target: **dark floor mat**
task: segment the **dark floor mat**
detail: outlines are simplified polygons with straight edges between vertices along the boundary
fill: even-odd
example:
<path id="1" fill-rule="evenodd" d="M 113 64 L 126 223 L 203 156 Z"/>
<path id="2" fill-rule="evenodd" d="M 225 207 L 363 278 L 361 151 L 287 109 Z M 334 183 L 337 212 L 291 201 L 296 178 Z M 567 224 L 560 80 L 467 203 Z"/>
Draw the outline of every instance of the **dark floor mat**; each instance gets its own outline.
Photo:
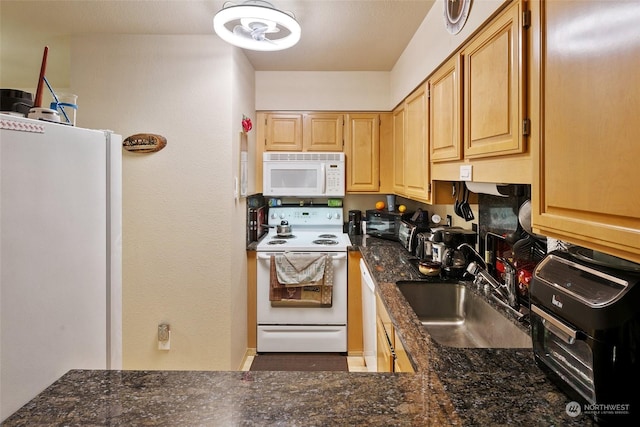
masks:
<path id="1" fill-rule="evenodd" d="M 336 353 L 263 353 L 255 356 L 250 369 L 252 371 L 343 371 L 348 372 L 348 365 L 346 356 Z"/>

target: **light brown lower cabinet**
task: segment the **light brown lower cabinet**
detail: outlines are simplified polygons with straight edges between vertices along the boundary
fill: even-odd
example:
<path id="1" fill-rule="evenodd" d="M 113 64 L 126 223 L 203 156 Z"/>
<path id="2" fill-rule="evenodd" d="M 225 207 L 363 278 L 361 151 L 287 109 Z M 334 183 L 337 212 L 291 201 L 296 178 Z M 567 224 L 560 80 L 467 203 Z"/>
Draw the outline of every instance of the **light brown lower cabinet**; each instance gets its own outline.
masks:
<path id="1" fill-rule="evenodd" d="M 361 355 L 363 351 L 362 298 L 361 279 L 359 263 L 360 263 L 361 255 L 359 251 L 348 251 L 348 296 L 347 319 L 347 350 L 349 355 Z"/>
<path id="2" fill-rule="evenodd" d="M 394 335 L 394 349 L 395 355 L 394 372 L 415 372 L 412 365 L 408 355 L 401 341 L 400 337 L 395 330 Z"/>
<path id="3" fill-rule="evenodd" d="M 383 303 L 378 295 L 376 295 L 376 305 L 377 323 L 376 327 L 377 337 L 377 372 L 415 372 L 406 352 L 399 336 L 393 325 L 390 317 Z"/>
<path id="4" fill-rule="evenodd" d="M 380 318 L 378 316 L 377 321 L 377 372 L 393 372 L 394 368 L 394 356 L 391 343 Z"/>

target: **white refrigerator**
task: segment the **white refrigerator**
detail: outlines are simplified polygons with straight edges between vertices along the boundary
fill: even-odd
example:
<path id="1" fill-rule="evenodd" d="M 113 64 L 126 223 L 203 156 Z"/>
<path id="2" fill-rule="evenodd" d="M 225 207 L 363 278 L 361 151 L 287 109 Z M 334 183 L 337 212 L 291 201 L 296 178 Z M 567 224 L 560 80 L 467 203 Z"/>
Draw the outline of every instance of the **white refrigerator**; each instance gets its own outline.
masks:
<path id="1" fill-rule="evenodd" d="M 121 311 L 122 273 L 121 192 L 122 137 L 109 131 L 91 130 L 0 114 L 0 364 L 0 421 L 5 419 L 70 369 L 122 369 L 122 345 Z"/>

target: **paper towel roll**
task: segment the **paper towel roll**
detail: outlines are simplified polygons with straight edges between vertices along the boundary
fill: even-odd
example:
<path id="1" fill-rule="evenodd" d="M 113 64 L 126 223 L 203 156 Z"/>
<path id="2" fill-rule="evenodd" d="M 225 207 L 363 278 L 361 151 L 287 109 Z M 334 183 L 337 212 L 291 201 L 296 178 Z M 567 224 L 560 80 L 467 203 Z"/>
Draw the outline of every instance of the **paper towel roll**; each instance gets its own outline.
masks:
<path id="1" fill-rule="evenodd" d="M 464 182 L 469 190 L 477 194 L 485 194 L 498 196 L 503 197 L 508 197 L 508 194 L 504 194 L 499 191 L 499 186 L 504 187 L 505 191 L 509 190 L 507 188 L 508 184 L 484 183 L 480 182 Z"/>

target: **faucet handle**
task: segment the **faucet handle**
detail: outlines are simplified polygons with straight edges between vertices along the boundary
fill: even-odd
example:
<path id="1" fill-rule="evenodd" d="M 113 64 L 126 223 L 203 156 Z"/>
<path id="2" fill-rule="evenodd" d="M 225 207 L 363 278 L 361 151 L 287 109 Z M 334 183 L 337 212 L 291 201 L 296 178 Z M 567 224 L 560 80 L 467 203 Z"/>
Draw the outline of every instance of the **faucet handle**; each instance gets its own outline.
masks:
<path id="1" fill-rule="evenodd" d="M 470 274 L 474 276 L 475 276 L 479 273 L 480 269 L 480 268 L 477 263 L 478 262 L 472 261 L 467 265 L 466 271 Z"/>

